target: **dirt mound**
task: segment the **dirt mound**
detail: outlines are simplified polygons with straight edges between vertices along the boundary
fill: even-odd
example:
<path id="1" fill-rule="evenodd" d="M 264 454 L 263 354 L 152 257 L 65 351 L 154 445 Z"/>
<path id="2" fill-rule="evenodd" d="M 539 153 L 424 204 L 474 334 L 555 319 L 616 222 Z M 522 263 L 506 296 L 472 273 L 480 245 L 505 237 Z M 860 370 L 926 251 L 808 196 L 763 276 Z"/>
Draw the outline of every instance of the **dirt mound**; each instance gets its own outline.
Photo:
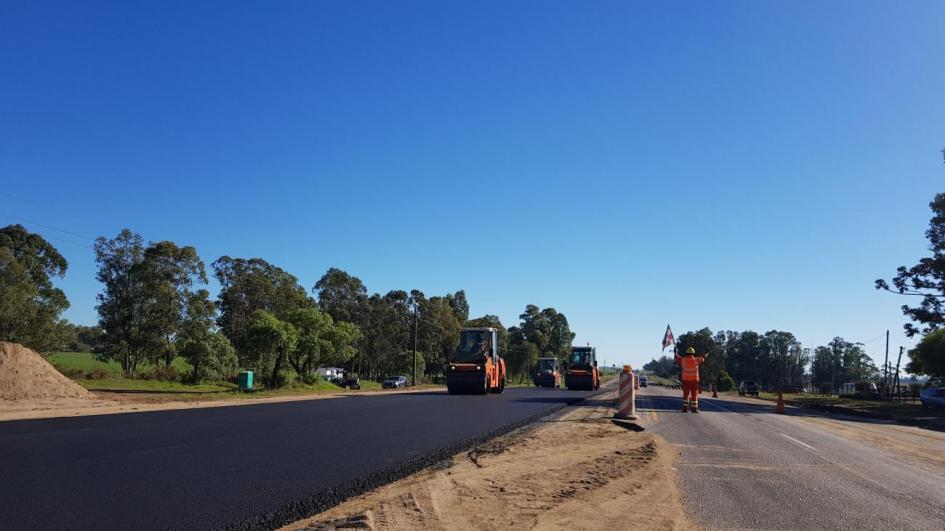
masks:
<path id="1" fill-rule="evenodd" d="M 0 401 L 41 401 L 48 402 L 81 400 L 93 401 L 97 399 L 94 395 L 59 372 L 36 352 L 17 343 L 0 342 Z"/>

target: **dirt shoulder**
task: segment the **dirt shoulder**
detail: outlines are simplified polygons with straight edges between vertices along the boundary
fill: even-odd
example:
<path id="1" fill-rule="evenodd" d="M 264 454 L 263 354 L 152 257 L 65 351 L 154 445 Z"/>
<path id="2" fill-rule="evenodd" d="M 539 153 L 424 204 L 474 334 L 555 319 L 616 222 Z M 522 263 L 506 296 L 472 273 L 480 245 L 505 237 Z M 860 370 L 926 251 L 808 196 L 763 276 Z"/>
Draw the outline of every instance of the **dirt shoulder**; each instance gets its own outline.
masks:
<path id="1" fill-rule="evenodd" d="M 674 453 L 662 439 L 651 433 L 630 431 L 611 423 L 615 393 L 609 392 L 526 427 L 457 455 L 448 462 L 359 496 L 309 519 L 286 526 L 283 530 L 384 529 L 582 529 L 623 528 L 668 529 L 693 529 L 684 511 L 672 466 Z"/>
<path id="2" fill-rule="evenodd" d="M 433 388 L 424 387 L 416 389 L 375 391 L 348 391 L 335 393 L 302 394 L 294 395 L 290 394 L 262 397 L 253 397 L 249 395 L 238 398 L 191 399 L 183 400 L 177 398 L 171 399 L 156 393 L 140 393 L 132 394 L 101 392 L 93 392 L 99 399 L 94 401 L 70 400 L 45 401 L 41 400 L 0 400 L 0 421 L 22 420 L 141 412 L 237 406 L 282 402 L 329 399 L 351 396 L 371 396 L 385 394 L 424 392 L 443 388 Z"/>

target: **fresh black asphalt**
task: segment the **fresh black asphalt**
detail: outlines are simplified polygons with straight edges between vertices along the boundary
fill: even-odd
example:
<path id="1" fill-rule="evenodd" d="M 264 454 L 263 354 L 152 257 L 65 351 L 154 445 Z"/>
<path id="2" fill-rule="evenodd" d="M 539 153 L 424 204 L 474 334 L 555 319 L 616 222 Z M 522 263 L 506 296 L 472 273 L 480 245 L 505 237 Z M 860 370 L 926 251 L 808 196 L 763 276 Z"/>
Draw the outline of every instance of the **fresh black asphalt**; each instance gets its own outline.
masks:
<path id="1" fill-rule="evenodd" d="M 479 442 L 522 425 L 592 393 L 514 387 L 501 396 L 450 396 L 440 391 L 367 396 L 170 411 L 7 422 L 0 425 L 0 529 L 160 529 L 271 528 L 323 510 L 347 498 L 419 470 Z"/>

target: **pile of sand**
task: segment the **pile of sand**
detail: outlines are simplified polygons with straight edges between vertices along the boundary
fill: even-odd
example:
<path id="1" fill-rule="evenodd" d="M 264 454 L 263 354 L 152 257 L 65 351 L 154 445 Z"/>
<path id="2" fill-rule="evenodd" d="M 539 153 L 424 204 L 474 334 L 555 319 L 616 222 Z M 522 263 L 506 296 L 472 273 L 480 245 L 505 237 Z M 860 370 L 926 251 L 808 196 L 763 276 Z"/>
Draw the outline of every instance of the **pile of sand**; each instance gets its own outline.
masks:
<path id="1" fill-rule="evenodd" d="M 54 402 L 95 401 L 97 397 L 62 374 L 36 352 L 19 344 L 7 342 L 0 342 L 0 401 L 31 401 Z"/>

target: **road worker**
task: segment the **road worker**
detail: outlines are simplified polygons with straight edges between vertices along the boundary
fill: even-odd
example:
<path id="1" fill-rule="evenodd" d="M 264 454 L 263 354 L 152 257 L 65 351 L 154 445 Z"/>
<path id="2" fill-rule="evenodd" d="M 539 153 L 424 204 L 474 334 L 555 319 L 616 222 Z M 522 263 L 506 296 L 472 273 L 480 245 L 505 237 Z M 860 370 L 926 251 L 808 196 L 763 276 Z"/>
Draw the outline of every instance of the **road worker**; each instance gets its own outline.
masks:
<path id="1" fill-rule="evenodd" d="M 690 410 L 694 413 L 698 413 L 698 397 L 700 390 L 700 379 L 699 366 L 704 363 L 708 353 L 699 357 L 695 356 L 696 350 L 692 347 L 687 347 L 685 356 L 675 355 L 675 362 L 681 366 L 682 370 L 682 374 L 681 378 L 683 393 L 683 400 L 682 411 L 686 412 Z"/>

